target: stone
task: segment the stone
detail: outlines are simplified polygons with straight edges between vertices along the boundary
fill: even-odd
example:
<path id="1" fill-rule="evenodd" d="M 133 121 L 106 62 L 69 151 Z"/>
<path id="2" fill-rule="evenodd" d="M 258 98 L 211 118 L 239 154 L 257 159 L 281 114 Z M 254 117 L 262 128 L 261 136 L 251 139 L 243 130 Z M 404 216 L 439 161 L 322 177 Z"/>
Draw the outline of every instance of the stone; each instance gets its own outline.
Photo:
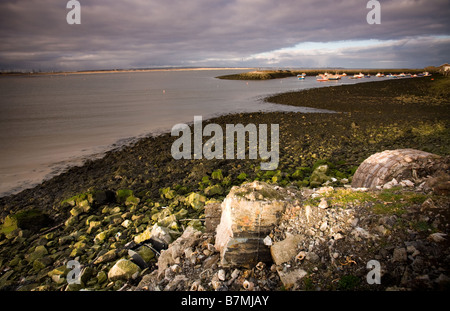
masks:
<path id="1" fill-rule="evenodd" d="M 203 209 L 204 206 L 206 201 L 206 197 L 197 193 L 192 192 L 186 199 L 186 203 L 190 206 L 195 210 L 199 210 Z"/>
<path id="2" fill-rule="evenodd" d="M 137 253 L 141 256 L 146 263 L 148 263 L 155 257 L 155 253 L 148 247 L 144 245 L 140 248 L 139 249 Z"/>
<path id="3" fill-rule="evenodd" d="M 328 203 L 325 198 L 321 198 L 321 200 L 318 206 L 320 208 L 324 209 L 328 208 Z"/>
<path id="4" fill-rule="evenodd" d="M 298 253 L 297 249 L 298 245 L 304 238 L 303 236 L 295 235 L 289 235 L 282 241 L 273 243 L 273 244 L 270 248 L 271 255 L 273 260 L 275 264 L 280 265 L 283 263 L 287 262 L 294 258 Z"/>
<path id="5" fill-rule="evenodd" d="M 221 269 L 218 272 L 218 279 L 221 281 L 225 281 L 226 277 L 226 273 L 225 270 Z"/>
<path id="6" fill-rule="evenodd" d="M 109 236 L 110 232 L 107 230 L 103 231 L 102 231 L 95 236 L 94 241 L 97 244 L 102 244 Z"/>
<path id="7" fill-rule="evenodd" d="M 279 277 L 285 288 L 289 288 L 293 287 L 295 288 L 296 283 L 301 280 L 301 279 L 307 275 L 306 271 L 300 268 L 297 268 L 297 269 L 285 271 L 281 270 L 277 270 Z"/>
<path id="8" fill-rule="evenodd" d="M 312 187 L 316 187 L 320 186 L 329 180 L 330 180 L 330 177 L 326 175 L 326 174 L 328 170 L 328 165 L 320 165 L 314 170 L 310 177 L 310 186 Z"/>
<path id="9" fill-rule="evenodd" d="M 97 282 L 100 284 L 101 284 L 107 281 L 108 277 L 105 271 L 104 272 L 103 270 L 98 272 L 96 278 L 97 278 Z"/>
<path id="10" fill-rule="evenodd" d="M 214 185 L 213 185 L 206 188 L 205 189 L 204 191 L 205 195 L 210 196 L 218 195 L 222 195 L 224 192 L 223 188 L 218 184 Z"/>
<path id="11" fill-rule="evenodd" d="M 445 238 L 447 235 L 448 234 L 441 233 L 437 232 L 439 233 L 434 233 L 429 235 L 428 239 L 436 243 L 443 242 L 447 239 Z"/>
<path id="12" fill-rule="evenodd" d="M 133 191 L 128 189 L 121 189 L 116 191 L 116 201 L 120 204 L 125 204 L 126 201 L 128 197 L 133 196 Z"/>
<path id="13" fill-rule="evenodd" d="M 134 242 L 137 244 L 139 244 L 150 239 L 152 237 L 151 230 L 152 232 L 152 227 L 147 227 L 143 232 L 134 237 Z"/>
<path id="14" fill-rule="evenodd" d="M 263 241 L 264 243 L 264 245 L 269 246 L 269 247 L 273 245 L 273 242 L 270 236 L 266 236 Z"/>
<path id="15" fill-rule="evenodd" d="M 128 254 L 132 262 L 139 266 L 142 269 L 144 269 L 148 267 L 147 263 L 146 262 L 140 255 L 140 254 L 132 250 L 128 250 Z"/>
<path id="16" fill-rule="evenodd" d="M 38 259 L 43 257 L 48 254 L 48 250 L 42 245 L 38 246 L 37 246 L 33 252 L 26 258 L 28 262 L 32 263 L 33 262 Z"/>
<path id="17" fill-rule="evenodd" d="M 65 282 L 65 278 L 67 274 L 70 270 L 64 265 L 63 265 L 54 269 L 47 274 L 52 280 L 58 284 L 61 284 Z"/>
<path id="18" fill-rule="evenodd" d="M 279 222 L 281 215 L 284 211 L 287 205 L 286 199 L 288 195 L 264 182 L 254 182 L 244 184 L 238 187 L 233 187 L 225 199 L 222 204 L 222 213 L 220 223 L 217 229 L 215 248 L 221 253 L 221 264 L 224 266 L 238 266 L 249 267 L 260 262 L 270 262 L 272 258 L 269 248 L 264 244 L 263 240 Z"/>
<path id="19" fill-rule="evenodd" d="M 171 237 L 169 229 L 165 227 L 160 226 L 157 224 L 156 224 L 152 227 L 151 232 L 151 237 L 162 241 L 168 245 L 173 241 L 172 237 Z"/>
<path id="20" fill-rule="evenodd" d="M 170 245 L 168 249 L 162 250 L 157 262 L 158 268 L 158 276 L 164 275 L 166 269 L 172 265 L 176 263 L 177 258 L 182 256 L 186 252 L 184 251 L 188 249 L 196 243 L 197 243 L 202 233 L 194 228 L 189 226 L 178 239 L 177 239 Z"/>
<path id="21" fill-rule="evenodd" d="M 94 262 L 94 264 L 99 264 L 109 262 L 115 260 L 117 256 L 117 251 L 115 250 L 111 250 L 98 257 Z"/>
<path id="22" fill-rule="evenodd" d="M 0 228 L 0 233 L 4 233 L 7 234 L 19 228 L 33 231 L 37 232 L 42 228 L 47 226 L 51 224 L 52 220 L 48 215 L 36 208 L 31 208 L 6 216 L 4 221 Z"/>
<path id="23" fill-rule="evenodd" d="M 398 248 L 394 249 L 392 260 L 394 262 L 405 262 L 407 259 L 407 252 L 406 248 Z"/>
<path id="24" fill-rule="evenodd" d="M 209 233 L 215 233 L 217 226 L 219 225 L 222 211 L 221 203 L 210 203 L 206 205 L 205 206 L 205 222 L 206 232 Z"/>
<path id="25" fill-rule="evenodd" d="M 435 164 L 446 160 L 437 155 L 422 151 L 413 149 L 399 149 L 395 150 L 388 150 L 378 153 L 372 155 L 360 164 L 353 177 L 352 182 L 352 188 L 365 187 L 374 189 L 378 186 L 383 186 L 394 179 L 396 180 L 411 180 L 418 176 L 422 175 L 426 176 L 442 169 L 440 166 Z M 391 183 L 388 187 L 393 187 Z"/>
<path id="26" fill-rule="evenodd" d="M 108 275 L 108 279 L 111 281 L 123 280 L 126 281 L 132 279 L 135 274 L 140 272 L 141 270 L 138 266 L 129 260 L 125 259 L 121 259 L 115 263 L 113 267 L 109 270 Z"/>

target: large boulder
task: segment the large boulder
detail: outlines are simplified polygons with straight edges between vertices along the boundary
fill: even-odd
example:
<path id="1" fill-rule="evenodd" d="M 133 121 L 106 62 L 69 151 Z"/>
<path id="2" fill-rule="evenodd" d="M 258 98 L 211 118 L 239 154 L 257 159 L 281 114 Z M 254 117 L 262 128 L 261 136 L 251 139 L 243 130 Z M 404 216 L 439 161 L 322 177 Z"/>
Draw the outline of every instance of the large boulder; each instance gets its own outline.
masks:
<path id="1" fill-rule="evenodd" d="M 277 224 L 288 203 L 288 196 L 282 188 L 270 185 L 266 183 L 255 181 L 255 182 L 244 184 L 239 187 L 233 187 L 225 199 L 222 204 L 222 212 L 219 226 L 217 228 L 215 247 L 221 253 L 221 264 L 224 266 L 235 266 L 250 267 L 261 261 L 264 262 L 271 262 L 272 260 L 269 248 L 264 244 L 263 240 Z"/>
<path id="2" fill-rule="evenodd" d="M 426 177 L 445 172 L 449 170 L 448 159 L 439 156 L 431 153 L 413 149 L 398 149 L 396 150 L 388 150 L 374 154 L 361 163 L 354 175 L 352 181 L 352 187 L 356 188 L 360 187 L 371 188 L 375 188 L 378 186 L 383 186 L 395 179 L 396 181 L 409 180 L 418 183 L 423 181 Z"/>

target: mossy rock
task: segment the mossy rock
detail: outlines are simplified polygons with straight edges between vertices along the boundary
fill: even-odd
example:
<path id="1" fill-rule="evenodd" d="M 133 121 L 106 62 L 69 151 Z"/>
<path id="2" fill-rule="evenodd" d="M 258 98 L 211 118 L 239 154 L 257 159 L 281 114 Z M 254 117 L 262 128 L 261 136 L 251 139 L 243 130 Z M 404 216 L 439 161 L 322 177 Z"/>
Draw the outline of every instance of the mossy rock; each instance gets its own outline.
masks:
<path id="1" fill-rule="evenodd" d="M 330 180 L 330 177 L 325 174 L 328 172 L 328 165 L 319 165 L 321 166 L 317 166 L 311 175 L 310 180 L 310 186 L 313 187 L 317 187 Z"/>
<path id="2" fill-rule="evenodd" d="M 205 195 L 210 196 L 218 195 L 222 195 L 224 193 L 224 189 L 218 184 L 215 185 L 207 187 L 204 191 Z"/>
<path id="3" fill-rule="evenodd" d="M 215 171 L 211 174 L 212 179 L 217 180 L 223 180 L 222 170 L 220 169 L 219 169 Z"/>
<path id="4" fill-rule="evenodd" d="M 128 197 L 133 196 L 133 191 L 128 189 L 121 189 L 116 191 L 116 201 L 121 204 L 124 204 L 128 198 Z"/>
<path id="5" fill-rule="evenodd" d="M 247 178 L 247 174 L 243 172 L 241 173 L 237 176 L 238 181 L 239 180 L 246 180 Z"/>
<path id="6" fill-rule="evenodd" d="M 161 189 L 160 188 L 161 197 L 170 200 L 174 198 L 175 196 L 175 191 L 173 190 L 169 187 Z"/>
<path id="7" fill-rule="evenodd" d="M 34 231 L 38 231 L 42 228 L 49 226 L 52 222 L 52 219 L 48 215 L 37 209 L 29 209 L 27 210 L 20 211 L 15 214 L 9 215 L 6 217 L 4 222 L 1 227 L 0 232 L 7 234 L 18 228 L 23 229 Z"/>
<path id="8" fill-rule="evenodd" d="M 186 202 L 189 206 L 190 206 L 195 210 L 200 210 L 203 208 L 206 201 L 206 197 L 197 193 L 193 192 L 187 197 Z"/>

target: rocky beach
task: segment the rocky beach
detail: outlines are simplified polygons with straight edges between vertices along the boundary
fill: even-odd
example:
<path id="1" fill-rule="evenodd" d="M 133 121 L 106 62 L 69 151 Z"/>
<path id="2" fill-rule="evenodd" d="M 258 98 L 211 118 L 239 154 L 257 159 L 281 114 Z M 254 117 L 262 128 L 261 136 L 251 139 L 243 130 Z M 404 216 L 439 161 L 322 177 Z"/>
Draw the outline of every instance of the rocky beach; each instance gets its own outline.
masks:
<path id="1" fill-rule="evenodd" d="M 264 100 L 272 103 L 326 109 L 336 113 L 253 113 L 228 115 L 205 121 L 203 125 L 214 123 L 223 127 L 227 124 L 280 124 L 280 161 L 276 171 L 260 170 L 260 160 L 174 160 L 171 154 L 171 146 L 175 139 L 170 133 L 142 139 L 131 145 L 107 153 L 102 159 L 90 160 L 17 195 L 0 198 L 0 289 L 14 291 L 45 290 L 50 291 L 73 290 L 323 290 L 448 290 L 450 282 L 448 161 L 450 141 L 449 123 L 450 109 L 448 77 L 434 77 L 387 80 L 351 85 L 335 86 L 274 95 Z M 269 237 L 263 247 L 284 243 L 291 252 L 282 259 L 273 249 L 272 260 L 257 261 L 252 265 L 222 265 L 221 252 L 215 243 L 215 228 L 208 228 L 208 207 L 220 205 L 233 191 L 249 185 L 271 189 L 248 201 L 279 200 L 287 203 L 279 218 L 262 238 Z M 372 155 L 383 151 L 407 148 L 421 150 L 441 157 L 440 171 L 424 171 L 423 175 L 371 189 L 352 187 L 352 180 L 359 165 Z M 376 259 L 381 265 L 381 284 L 372 285 L 366 281 L 367 263 Z M 74 268 L 67 265 L 71 259 L 79 263 L 79 282 L 72 282 Z"/>

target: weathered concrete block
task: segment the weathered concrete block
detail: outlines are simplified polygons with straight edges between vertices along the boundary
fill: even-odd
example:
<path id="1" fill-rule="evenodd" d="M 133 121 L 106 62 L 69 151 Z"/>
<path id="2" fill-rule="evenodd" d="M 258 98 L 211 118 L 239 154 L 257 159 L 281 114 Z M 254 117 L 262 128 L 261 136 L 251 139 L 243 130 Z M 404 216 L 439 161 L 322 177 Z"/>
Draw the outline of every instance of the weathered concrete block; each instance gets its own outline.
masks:
<path id="1" fill-rule="evenodd" d="M 222 203 L 222 211 L 220 223 L 217 229 L 216 241 L 215 245 L 216 249 L 220 251 L 221 257 L 221 264 L 224 266 L 238 266 L 249 267 L 259 262 L 271 262 L 271 258 L 270 249 L 262 241 L 272 229 L 277 224 L 288 203 L 287 196 L 282 189 L 278 189 L 263 182 L 256 182 L 245 184 L 239 187 L 233 187 L 228 195 Z"/>

